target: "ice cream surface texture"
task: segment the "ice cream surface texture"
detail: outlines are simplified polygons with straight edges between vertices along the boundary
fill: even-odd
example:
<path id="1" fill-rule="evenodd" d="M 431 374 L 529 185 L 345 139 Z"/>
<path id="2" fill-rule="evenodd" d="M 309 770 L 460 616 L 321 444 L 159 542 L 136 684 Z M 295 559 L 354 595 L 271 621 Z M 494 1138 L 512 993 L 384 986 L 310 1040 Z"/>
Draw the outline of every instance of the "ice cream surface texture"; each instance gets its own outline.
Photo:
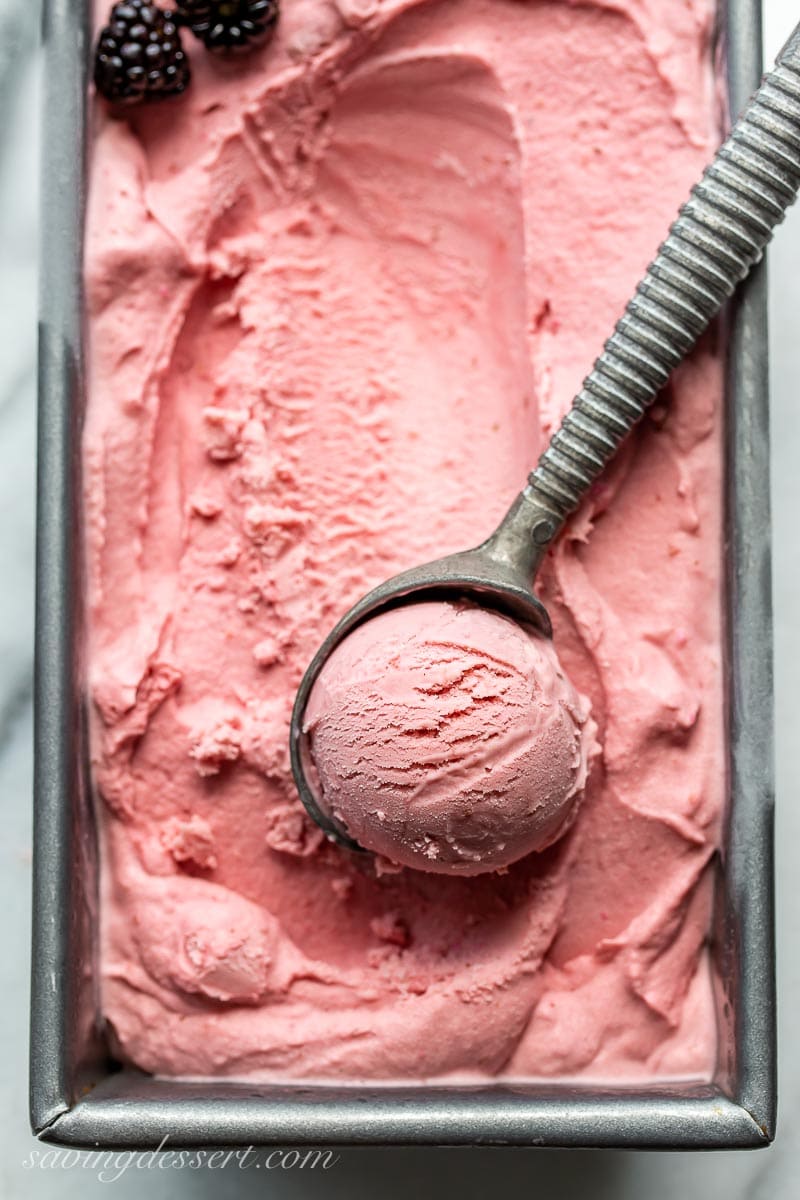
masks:
<path id="1" fill-rule="evenodd" d="M 284 0 L 275 40 L 249 57 L 220 62 L 189 41 L 194 81 L 183 98 L 116 116 L 95 104 L 87 229 L 88 392 L 83 448 L 93 769 L 102 837 L 101 1006 L 120 1056 L 158 1074 L 317 1080 L 585 1079 L 636 1082 L 711 1075 L 717 1042 L 707 939 L 725 789 L 721 663 L 721 362 L 713 336 L 704 341 L 548 556 L 538 579 L 565 674 L 590 707 L 597 747 L 575 821 L 562 838 L 500 871 L 470 877 L 422 872 L 342 853 L 304 815 L 287 761 L 289 713 L 303 670 L 337 618 L 368 589 L 401 570 L 482 541 L 501 519 L 571 399 L 676 209 L 719 137 L 708 0 L 598 0 L 583 4 L 537 0 Z M 498 721 L 517 684 L 512 675 L 505 697 L 479 701 Z"/>
<path id="2" fill-rule="evenodd" d="M 553 843 L 570 826 L 586 781 L 593 734 L 586 701 L 579 697 L 559 664 L 552 642 L 499 613 L 471 605 L 431 601 L 394 608 L 362 624 L 336 648 L 313 686 L 306 709 L 304 725 L 319 782 L 323 809 L 363 847 L 409 868 L 470 876 L 501 868 Z"/>

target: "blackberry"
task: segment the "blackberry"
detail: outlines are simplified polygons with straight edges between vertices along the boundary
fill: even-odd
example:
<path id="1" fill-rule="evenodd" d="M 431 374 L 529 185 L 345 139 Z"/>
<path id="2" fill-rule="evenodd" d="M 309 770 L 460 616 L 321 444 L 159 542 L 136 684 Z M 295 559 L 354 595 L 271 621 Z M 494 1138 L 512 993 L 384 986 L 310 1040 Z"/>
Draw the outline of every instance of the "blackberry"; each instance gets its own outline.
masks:
<path id="1" fill-rule="evenodd" d="M 176 0 L 179 19 L 202 41 L 207 49 L 214 52 L 222 52 L 249 48 L 266 40 L 271 34 L 278 19 L 279 9 L 278 0 Z"/>
<path id="2" fill-rule="evenodd" d="M 171 11 L 160 9 L 146 0 L 127 0 L 113 5 L 108 23 L 100 32 L 95 53 L 94 80 L 98 92 L 110 101 L 130 103 L 163 98 L 183 92 L 190 82 L 190 64 L 182 46 L 180 32 Z"/>

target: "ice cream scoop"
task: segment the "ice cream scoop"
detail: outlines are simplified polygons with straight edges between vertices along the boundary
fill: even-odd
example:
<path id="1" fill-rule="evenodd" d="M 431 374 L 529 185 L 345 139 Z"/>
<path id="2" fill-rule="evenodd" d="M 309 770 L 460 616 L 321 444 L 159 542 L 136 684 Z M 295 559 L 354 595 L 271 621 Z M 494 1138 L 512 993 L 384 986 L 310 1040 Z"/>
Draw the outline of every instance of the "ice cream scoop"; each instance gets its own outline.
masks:
<path id="1" fill-rule="evenodd" d="M 553 644 L 502 613 L 470 603 L 434 600 L 391 608 L 356 628 L 332 653 L 310 694 L 304 722 L 328 813 L 361 844 L 404 866 L 451 874 L 471 875 L 503 867 L 554 842 L 571 823 L 587 776 L 595 729 L 586 700 L 576 692 L 560 665 Z"/>
<path id="2" fill-rule="evenodd" d="M 290 744 L 292 766 L 299 793 L 309 813 L 330 836 L 350 848 L 376 850 L 399 862 L 404 851 L 402 830 L 388 845 L 386 823 L 377 830 L 365 810 L 381 808 L 370 784 L 353 774 L 349 796 L 343 771 L 331 804 L 326 793 L 342 763 L 343 743 L 327 737 L 312 745 L 319 732 L 319 711 L 308 707 L 318 679 L 323 689 L 328 671 L 335 677 L 337 649 L 369 623 L 386 611 L 414 603 L 409 613 L 457 599 L 508 616 L 549 645 L 551 626 L 546 610 L 533 592 L 533 580 L 546 550 L 677 365 L 757 261 L 800 186 L 800 25 L 682 208 L 572 406 L 499 528 L 480 546 L 406 571 L 375 588 L 346 613 L 320 647 L 300 684 L 292 714 Z M 521 847 L 536 842 L 537 806 L 516 805 L 508 792 L 508 821 L 497 824 L 493 835 Z M 381 705 L 362 708 L 362 744 L 377 727 L 389 750 L 392 727 Z M 566 772 L 562 780 L 562 812 L 573 802 L 572 780 Z M 496 869 L 490 854 L 473 862 L 474 869 Z M 436 871 L 439 858 L 414 863 Z M 377 639 L 370 651 L 374 663 L 380 657 Z M 383 663 L 388 666 L 392 650 L 384 644 Z M 439 822 L 442 802 L 431 807 Z M 512 813 L 521 827 L 510 830 Z M 425 680 L 419 663 L 417 682 Z"/>

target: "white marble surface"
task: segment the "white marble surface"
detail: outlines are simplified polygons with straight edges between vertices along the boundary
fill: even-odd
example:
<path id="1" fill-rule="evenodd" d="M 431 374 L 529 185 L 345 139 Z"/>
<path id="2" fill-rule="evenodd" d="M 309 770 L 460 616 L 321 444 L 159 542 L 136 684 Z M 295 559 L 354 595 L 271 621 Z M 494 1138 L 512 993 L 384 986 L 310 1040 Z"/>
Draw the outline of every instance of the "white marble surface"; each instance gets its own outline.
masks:
<path id="1" fill-rule="evenodd" d="M 351 1151 L 327 1174 L 225 1171 L 130 1171 L 117 1183 L 104 1184 L 86 1169 L 26 1169 L 24 1164 L 34 1144 L 27 1127 L 27 1017 L 30 851 L 32 606 L 34 459 L 37 121 L 36 0 L 0 0 L 0 419 L 0 797 L 4 810 L 0 863 L 0 912 L 4 913 L 0 969 L 0 1200 L 55 1196 L 82 1197 L 109 1186 L 121 1198 L 146 1193 L 151 1197 L 312 1196 L 382 1195 L 390 1200 L 413 1191 L 424 1196 L 455 1192 L 466 1200 L 487 1194 L 586 1197 L 601 1200 L 659 1200 L 720 1194 L 731 1200 L 793 1200 L 800 1195 L 800 1041 L 795 1028 L 800 997 L 800 954 L 795 933 L 800 926 L 800 893 L 796 885 L 800 839 L 800 770 L 796 758 L 797 711 L 792 697 L 800 686 L 800 545 L 794 524 L 800 498 L 800 207 L 777 234 L 771 256 L 771 336 L 778 787 L 778 892 L 781 1095 L 778 1139 L 770 1150 L 751 1154 L 724 1153 L 704 1155 L 589 1151 Z M 800 10 L 796 0 L 765 0 L 767 51 L 773 55 Z"/>

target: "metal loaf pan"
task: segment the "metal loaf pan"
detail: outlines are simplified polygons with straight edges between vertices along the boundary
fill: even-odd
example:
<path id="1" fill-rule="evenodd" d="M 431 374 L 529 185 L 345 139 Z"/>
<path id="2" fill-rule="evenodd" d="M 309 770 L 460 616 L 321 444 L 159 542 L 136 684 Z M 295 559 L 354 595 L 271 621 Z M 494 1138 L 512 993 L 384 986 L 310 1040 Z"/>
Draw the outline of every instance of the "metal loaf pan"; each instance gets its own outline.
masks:
<path id="1" fill-rule="evenodd" d="M 96 842 L 89 797 L 81 642 L 82 617 L 80 435 L 84 395 L 81 267 L 87 152 L 87 69 L 90 47 L 88 0 L 45 0 L 45 109 L 39 417 L 37 652 L 36 665 L 34 919 L 30 1122 L 41 1140 L 70 1146 L 151 1148 L 168 1134 L 171 1146 L 460 1144 L 714 1148 L 765 1146 L 774 1136 L 776 1099 L 772 829 L 773 801 L 766 301 L 764 272 L 757 271 L 731 304 L 726 320 L 729 361 L 727 403 L 727 686 L 730 790 L 725 846 L 720 862 L 713 946 L 719 980 L 719 1068 L 715 1082 L 630 1089 L 530 1084 L 453 1087 L 274 1086 L 227 1082 L 190 1083 L 152 1078 L 113 1063 L 98 1031 L 93 961 L 97 910 Z M 720 14 L 720 47 L 727 71 L 731 111 L 739 111 L 762 70 L 759 0 L 726 0 Z"/>

